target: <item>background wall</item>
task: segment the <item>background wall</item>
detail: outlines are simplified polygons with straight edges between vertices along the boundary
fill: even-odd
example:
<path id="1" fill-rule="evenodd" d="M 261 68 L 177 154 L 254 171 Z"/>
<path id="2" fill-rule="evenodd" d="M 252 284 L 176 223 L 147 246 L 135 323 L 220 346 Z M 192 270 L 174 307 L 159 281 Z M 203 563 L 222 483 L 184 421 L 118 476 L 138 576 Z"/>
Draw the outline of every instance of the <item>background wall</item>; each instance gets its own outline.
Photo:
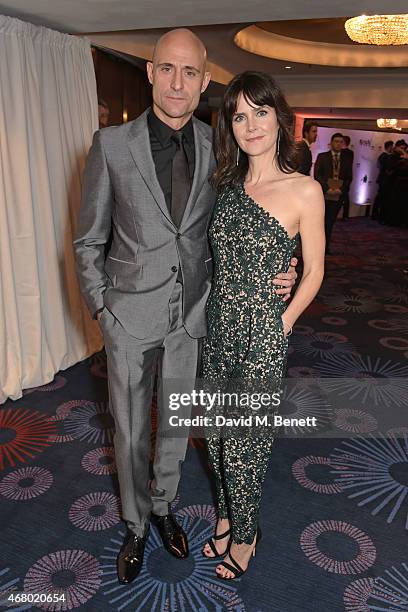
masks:
<path id="1" fill-rule="evenodd" d="M 104 51 L 93 47 L 93 55 L 97 85 L 98 96 L 106 101 L 110 109 L 109 125 L 118 125 L 134 119 L 142 113 L 151 103 L 151 88 L 147 78 L 145 70 L 131 63 Z"/>

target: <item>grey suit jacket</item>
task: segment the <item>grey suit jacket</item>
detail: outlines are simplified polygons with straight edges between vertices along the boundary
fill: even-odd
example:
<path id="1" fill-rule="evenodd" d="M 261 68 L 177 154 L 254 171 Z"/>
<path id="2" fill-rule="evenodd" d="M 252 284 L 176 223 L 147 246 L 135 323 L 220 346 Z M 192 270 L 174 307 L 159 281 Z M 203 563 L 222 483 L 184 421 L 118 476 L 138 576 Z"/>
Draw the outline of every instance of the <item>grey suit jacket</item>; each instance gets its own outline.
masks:
<path id="1" fill-rule="evenodd" d="M 208 181 L 215 167 L 212 145 L 212 128 L 193 117 L 195 144 L 195 170 L 191 191 L 179 230 L 173 223 L 157 178 L 151 151 L 147 122 L 148 110 L 135 120 L 120 126 L 106 128 L 96 132 L 88 156 L 83 177 L 82 200 L 77 233 L 74 243 L 80 286 L 91 314 L 106 305 L 130 335 L 142 339 L 148 338 L 153 329 L 158 333 L 165 333 L 168 327 L 168 303 L 175 285 L 179 266 L 183 276 L 183 321 L 188 334 L 196 338 L 206 335 L 205 306 L 211 283 L 213 267 L 207 236 L 207 232 L 215 200 L 215 194 Z M 112 242 L 109 252 L 105 258 L 105 247 L 112 230 Z"/>

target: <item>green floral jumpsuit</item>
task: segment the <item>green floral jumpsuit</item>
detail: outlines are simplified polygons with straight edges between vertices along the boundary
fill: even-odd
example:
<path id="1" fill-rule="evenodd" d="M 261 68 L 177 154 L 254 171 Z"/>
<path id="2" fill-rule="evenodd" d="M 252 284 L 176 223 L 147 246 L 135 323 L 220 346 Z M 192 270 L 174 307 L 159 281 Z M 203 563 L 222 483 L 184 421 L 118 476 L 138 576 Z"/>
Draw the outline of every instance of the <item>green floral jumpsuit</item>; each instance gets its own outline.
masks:
<path id="1" fill-rule="evenodd" d="M 229 392 L 238 386 L 240 390 L 256 390 L 262 381 L 268 381 L 268 393 L 281 392 L 282 379 L 286 363 L 288 341 L 284 336 L 281 316 L 285 309 L 285 304 L 272 282 L 277 273 L 287 271 L 298 237 L 290 238 L 283 226 L 262 207 L 246 194 L 242 184 L 226 188 L 218 198 L 209 232 L 215 267 L 214 281 L 207 305 L 208 334 L 203 346 L 201 378 L 213 388 L 227 388 L 226 381 L 230 383 Z M 274 429 L 269 429 L 267 435 L 259 435 L 259 430 L 252 428 L 243 436 L 230 430 L 227 435 L 215 433 L 213 428 L 207 428 L 206 435 L 210 462 L 215 473 L 219 518 L 230 518 L 234 543 L 252 543 L 256 533 L 262 487 L 274 439 Z M 276 408 L 270 411 L 276 413 Z"/>

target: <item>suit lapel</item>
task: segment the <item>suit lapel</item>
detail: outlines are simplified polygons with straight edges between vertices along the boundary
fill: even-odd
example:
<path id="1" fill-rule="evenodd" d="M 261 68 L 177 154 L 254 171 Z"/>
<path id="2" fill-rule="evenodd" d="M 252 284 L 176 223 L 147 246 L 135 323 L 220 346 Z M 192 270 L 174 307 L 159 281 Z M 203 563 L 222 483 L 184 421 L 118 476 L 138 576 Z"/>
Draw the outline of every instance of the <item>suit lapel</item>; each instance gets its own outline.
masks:
<path id="1" fill-rule="evenodd" d="M 152 155 L 147 122 L 147 115 L 149 111 L 147 110 L 135 121 L 129 133 L 128 144 L 133 159 L 145 183 L 162 212 L 169 221 L 173 224 L 165 199 L 163 192 L 157 178 L 156 172 Z"/>
<path id="2" fill-rule="evenodd" d="M 204 183 L 208 176 L 209 165 L 212 147 L 212 143 L 202 129 L 199 122 L 193 117 L 193 122 L 195 149 L 195 168 L 192 186 L 186 206 L 180 228 L 185 224 L 194 207 Z"/>

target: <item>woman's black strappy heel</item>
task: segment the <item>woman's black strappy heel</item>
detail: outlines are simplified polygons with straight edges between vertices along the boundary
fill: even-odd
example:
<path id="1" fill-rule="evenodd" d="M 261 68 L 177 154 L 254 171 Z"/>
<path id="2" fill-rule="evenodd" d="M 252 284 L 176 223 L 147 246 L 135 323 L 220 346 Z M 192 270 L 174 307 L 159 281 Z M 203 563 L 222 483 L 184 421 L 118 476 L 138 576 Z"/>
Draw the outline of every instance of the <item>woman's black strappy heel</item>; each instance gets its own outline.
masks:
<path id="1" fill-rule="evenodd" d="M 225 577 L 216 572 L 218 578 L 225 581 L 232 580 L 239 578 L 246 572 L 249 566 L 244 570 L 240 566 L 231 555 L 229 551 L 229 556 L 231 563 L 224 561 L 220 563 L 221 566 L 233 573 L 233 577 Z M 252 552 L 252 557 L 255 557 L 256 553 L 256 548 L 260 541 L 261 541 L 262 535 L 260 528 L 258 527 L 256 535 L 256 540 L 254 548 Z"/>
<path id="2" fill-rule="evenodd" d="M 219 535 L 215 535 L 206 542 L 209 546 L 211 550 L 214 554 L 214 556 L 209 556 L 205 554 L 203 549 L 202 553 L 206 558 L 211 559 L 215 558 L 224 557 L 227 553 L 229 549 L 230 545 L 230 539 L 224 552 L 220 553 L 217 550 L 214 542 L 221 540 L 229 535 L 231 531 L 229 528 L 227 531 Z"/>

